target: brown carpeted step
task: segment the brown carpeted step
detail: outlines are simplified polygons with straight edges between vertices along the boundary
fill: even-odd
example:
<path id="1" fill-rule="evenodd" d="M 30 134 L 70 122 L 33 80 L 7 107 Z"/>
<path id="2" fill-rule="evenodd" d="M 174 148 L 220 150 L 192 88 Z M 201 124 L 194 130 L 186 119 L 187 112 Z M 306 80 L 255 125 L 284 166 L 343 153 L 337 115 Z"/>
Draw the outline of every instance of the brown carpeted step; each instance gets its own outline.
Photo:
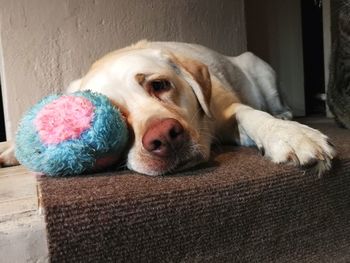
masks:
<path id="1" fill-rule="evenodd" d="M 54 178 L 42 177 L 40 182 L 42 203 L 46 218 L 51 262 L 346 262 L 350 261 L 350 131 L 338 128 L 329 121 L 321 121 L 311 124 L 329 135 L 339 151 L 339 156 L 334 163 L 334 169 L 320 179 L 314 174 L 285 165 L 276 165 L 260 156 L 254 148 L 223 147 L 208 164 L 180 174 L 163 177 L 149 177 L 126 171 L 70 178 Z"/>

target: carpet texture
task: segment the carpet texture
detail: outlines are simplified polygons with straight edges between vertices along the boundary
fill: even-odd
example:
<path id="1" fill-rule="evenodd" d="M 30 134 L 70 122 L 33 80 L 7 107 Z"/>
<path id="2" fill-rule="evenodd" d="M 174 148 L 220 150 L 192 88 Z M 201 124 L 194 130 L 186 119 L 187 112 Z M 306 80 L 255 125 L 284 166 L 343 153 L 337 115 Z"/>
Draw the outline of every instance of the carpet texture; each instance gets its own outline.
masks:
<path id="1" fill-rule="evenodd" d="M 44 177 L 40 179 L 41 204 L 44 208 L 47 225 L 49 247 L 51 262 L 350 262 L 350 130 L 337 128 L 331 121 L 312 122 L 312 126 L 321 130 L 330 136 L 339 153 L 339 157 L 335 161 L 333 170 L 321 178 L 307 171 L 302 171 L 287 165 L 276 165 L 259 155 L 257 150 L 252 148 L 223 147 L 216 153 L 208 164 L 176 175 L 164 177 L 150 177 L 136 174 L 129 171 L 112 172 L 91 176 L 68 178 L 52 178 Z"/>

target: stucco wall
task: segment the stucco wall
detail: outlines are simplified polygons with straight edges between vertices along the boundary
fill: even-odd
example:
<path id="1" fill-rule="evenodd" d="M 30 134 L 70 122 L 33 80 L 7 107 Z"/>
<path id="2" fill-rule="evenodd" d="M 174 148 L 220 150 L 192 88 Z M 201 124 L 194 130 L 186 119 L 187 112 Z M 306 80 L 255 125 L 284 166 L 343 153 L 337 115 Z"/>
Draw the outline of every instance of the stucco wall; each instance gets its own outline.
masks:
<path id="1" fill-rule="evenodd" d="M 108 52 L 144 38 L 152 40 L 173 40 L 199 43 L 228 54 L 238 54 L 246 49 L 246 43 L 243 0 L 224 0 L 218 1 L 204 0 L 57 0 L 0 0 L 0 64 L 1 78 L 5 107 L 5 114 L 7 133 L 8 138 L 13 136 L 19 118 L 22 112 L 44 95 L 64 89 L 69 82 L 80 76 L 88 69 L 89 65 L 99 57 Z"/>

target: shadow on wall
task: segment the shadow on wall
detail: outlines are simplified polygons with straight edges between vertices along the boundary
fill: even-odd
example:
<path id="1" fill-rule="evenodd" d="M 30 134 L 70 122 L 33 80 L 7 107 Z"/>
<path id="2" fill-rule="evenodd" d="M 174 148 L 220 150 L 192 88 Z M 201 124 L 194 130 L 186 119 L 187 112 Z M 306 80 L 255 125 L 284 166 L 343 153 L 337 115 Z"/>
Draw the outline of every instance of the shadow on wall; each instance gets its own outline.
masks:
<path id="1" fill-rule="evenodd" d="M 4 117 L 3 102 L 2 95 L 1 82 L 1 78 L 0 80 L 0 141 L 5 141 L 6 139 L 5 124 Z"/>
<path id="2" fill-rule="evenodd" d="M 247 29 L 247 45 L 248 49 L 269 63 L 277 73 L 279 89 L 285 100 L 292 110 L 294 116 L 305 116 L 304 90 L 303 57 L 302 35 L 301 12 L 300 2 L 295 0 L 267 0 L 263 1 L 259 0 L 245 0 L 246 27 Z"/>

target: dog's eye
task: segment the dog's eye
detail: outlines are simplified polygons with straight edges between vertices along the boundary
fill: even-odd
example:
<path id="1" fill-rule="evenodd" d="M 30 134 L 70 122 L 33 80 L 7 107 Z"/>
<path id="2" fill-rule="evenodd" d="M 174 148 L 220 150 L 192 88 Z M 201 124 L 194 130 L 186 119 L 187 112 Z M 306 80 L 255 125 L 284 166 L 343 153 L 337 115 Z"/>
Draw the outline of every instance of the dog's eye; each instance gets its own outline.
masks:
<path id="1" fill-rule="evenodd" d="M 153 92 L 158 93 L 169 90 L 171 87 L 171 83 L 169 81 L 165 80 L 155 80 L 151 82 L 150 85 Z"/>

